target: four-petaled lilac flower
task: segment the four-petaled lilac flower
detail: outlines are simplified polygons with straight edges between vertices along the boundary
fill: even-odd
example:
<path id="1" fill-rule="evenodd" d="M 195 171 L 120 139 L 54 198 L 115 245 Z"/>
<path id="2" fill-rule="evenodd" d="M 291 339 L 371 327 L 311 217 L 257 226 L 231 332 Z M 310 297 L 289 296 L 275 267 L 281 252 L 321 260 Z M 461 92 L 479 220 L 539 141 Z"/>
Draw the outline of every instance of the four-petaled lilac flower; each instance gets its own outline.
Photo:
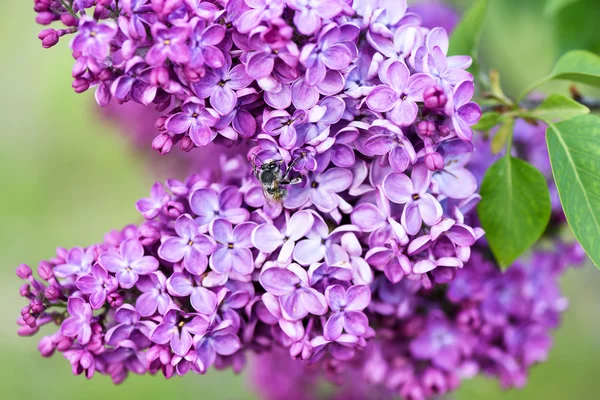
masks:
<path id="1" fill-rule="evenodd" d="M 243 199 L 242 195 L 238 189 L 234 187 L 226 187 L 217 194 L 213 189 L 207 188 L 203 188 L 193 191 L 190 197 L 190 206 L 192 210 L 197 216 L 195 220 L 201 227 L 208 224 L 217 218 L 222 218 L 227 220 L 233 224 L 239 224 L 248 220 L 249 216 L 249 211 L 241 207 Z"/>
<path id="2" fill-rule="evenodd" d="M 73 39 L 71 43 L 71 49 L 78 52 L 81 52 L 83 56 L 89 56 L 99 61 L 103 61 L 109 55 L 110 43 L 117 33 L 118 29 L 117 25 L 111 20 L 101 24 L 90 17 L 85 16 L 80 19 L 78 33 Z"/>
<path id="3" fill-rule="evenodd" d="M 410 235 L 415 235 L 421 227 L 423 222 L 430 226 L 434 225 L 441 220 L 443 211 L 440 204 L 431 194 L 427 193 L 431 180 L 431 173 L 422 163 L 414 167 L 411 174 L 411 179 L 402 173 L 393 173 L 386 177 L 383 183 L 384 192 L 390 201 L 399 204 L 405 204 L 401 219 L 402 225 Z"/>
<path id="4" fill-rule="evenodd" d="M 288 112 L 281 110 L 283 111 L 274 111 L 264 125 L 263 130 L 272 136 L 279 136 L 279 144 L 285 149 L 289 150 L 293 148 L 297 140 L 297 132 L 296 127 L 306 122 L 308 117 L 306 111 L 302 110 L 296 110 L 293 115 L 290 116 Z"/>
<path id="5" fill-rule="evenodd" d="M 244 0 L 245 5 L 251 9 L 246 8 L 242 14 L 239 17 L 237 21 L 237 29 L 240 33 L 245 34 L 257 27 L 264 20 L 272 20 L 278 18 L 283 13 L 285 2 L 278 0 Z"/>
<path id="6" fill-rule="evenodd" d="M 89 301 L 93 309 L 98 310 L 104 305 L 107 295 L 115 290 L 118 286 L 117 280 L 112 276 L 100 265 L 97 264 L 92 267 L 91 274 L 82 276 L 76 281 L 77 287 L 85 294 L 89 295 Z"/>
<path id="7" fill-rule="evenodd" d="M 327 73 L 327 69 L 334 70 L 342 70 L 348 67 L 352 61 L 353 57 L 352 51 L 346 46 L 340 42 L 341 34 L 340 28 L 336 23 L 331 23 L 322 28 L 318 36 L 316 43 L 310 43 L 304 46 L 300 55 L 300 61 L 306 68 L 306 84 L 313 87 L 324 81 Z"/>
<path id="8" fill-rule="evenodd" d="M 359 340 L 357 336 L 346 334 L 342 334 L 334 340 L 329 340 L 323 336 L 318 336 L 311 340 L 310 344 L 313 350 L 311 361 L 316 362 L 325 355 L 327 349 L 332 357 L 340 361 L 346 361 L 350 360 L 354 357 Z"/>
<path id="9" fill-rule="evenodd" d="M 218 301 L 215 293 L 202 286 L 201 278 L 198 276 L 194 276 L 184 273 L 176 272 L 168 279 L 167 284 L 168 290 L 171 295 L 179 297 L 190 297 L 190 302 L 192 306 L 197 312 L 211 317 L 216 310 Z"/>
<path id="10" fill-rule="evenodd" d="M 92 333 L 91 323 L 93 315 L 92 307 L 86 301 L 81 298 L 76 297 L 72 297 L 68 299 L 67 307 L 67 311 L 70 316 L 63 322 L 60 331 L 62 335 L 69 337 L 77 337 L 78 342 L 82 345 L 87 344 L 90 340 Z"/>
<path id="11" fill-rule="evenodd" d="M 369 250 L 365 256 L 366 262 L 378 270 L 382 270 L 389 281 L 393 283 L 396 283 L 403 279 L 404 277 L 413 273 L 413 265 L 396 240 L 392 239 L 383 247 L 376 247 Z"/>
<path id="12" fill-rule="evenodd" d="M 333 313 L 326 322 L 324 329 L 324 336 L 329 340 L 335 340 L 339 338 L 344 330 L 349 334 L 355 336 L 364 336 L 367 331 L 368 325 L 368 318 L 362 311 L 368 306 L 371 301 L 371 292 L 368 285 L 358 285 L 352 286 L 346 290 L 340 285 L 333 285 L 326 288 L 325 295 L 328 304 Z"/>
<path id="13" fill-rule="evenodd" d="M 158 216 L 159 212 L 163 207 L 170 199 L 169 195 L 165 192 L 163 185 L 158 182 L 152 186 L 149 198 L 143 198 L 136 202 L 136 207 L 139 212 L 147 219 L 153 219 Z"/>
<path id="14" fill-rule="evenodd" d="M 136 308 L 129 304 L 124 304 L 118 308 L 114 314 L 114 320 L 118 323 L 107 331 L 104 339 L 109 346 L 121 346 L 127 342 L 133 342 L 141 348 L 149 346 L 150 342 L 149 338 L 151 330 L 155 324 L 153 322 L 140 320 L 141 315 Z"/>
<path id="15" fill-rule="evenodd" d="M 167 292 L 166 281 L 165 275 L 161 272 L 157 271 L 141 277 L 137 282 L 136 286 L 142 293 L 136 301 L 136 308 L 142 316 L 152 316 L 157 310 L 160 315 L 165 314 L 172 301 Z"/>
<path id="16" fill-rule="evenodd" d="M 190 58 L 190 49 L 186 42 L 189 36 L 189 27 L 185 25 L 179 26 L 175 25 L 170 28 L 159 22 L 157 22 L 152 25 L 151 29 L 154 40 L 154 44 L 150 49 L 146 55 L 146 61 L 153 66 L 158 66 L 165 63 L 168 58 L 173 62 L 183 64 L 189 62 Z"/>
<path id="17" fill-rule="evenodd" d="M 287 263 L 291 258 L 297 241 L 306 235 L 313 225 L 314 218 L 312 213 L 308 211 L 298 211 L 290 217 L 286 211 L 286 222 L 279 230 L 274 224 L 261 224 L 252 232 L 252 242 L 256 248 L 265 253 L 272 253 L 281 247 L 278 256 L 277 261 L 282 264 Z"/>
<path id="18" fill-rule="evenodd" d="M 374 133 L 364 144 L 365 148 L 374 155 L 387 155 L 390 164 L 395 171 L 400 172 L 404 172 L 408 167 L 416 162 L 417 158 L 416 153 L 411 143 L 404 135 L 401 129 L 386 121 L 378 120 L 373 123 L 368 131 Z"/>
<path id="19" fill-rule="evenodd" d="M 304 178 L 304 183 L 291 186 L 289 190 L 289 194 L 284 203 L 285 207 L 291 209 L 303 207 L 310 201 L 318 209 L 323 212 L 330 212 L 336 209 L 340 202 L 340 198 L 337 193 L 341 192 L 349 188 L 352 183 L 352 172 L 347 169 L 339 168 L 331 168 L 321 174 L 313 174 Z"/>
<path id="20" fill-rule="evenodd" d="M 201 147 L 208 145 L 216 136 L 216 132 L 212 128 L 219 121 L 219 116 L 217 112 L 210 108 L 206 108 L 204 105 L 194 101 L 189 101 L 181 106 L 181 112 L 172 115 L 166 122 L 166 126 L 169 131 L 176 134 L 180 134 L 188 132 L 191 139 L 196 146 Z"/>
<path id="21" fill-rule="evenodd" d="M 157 92 L 157 86 L 151 84 L 147 81 L 148 67 L 144 60 L 141 57 L 137 56 L 127 61 L 125 68 L 125 74 L 114 80 L 111 86 L 111 94 L 117 99 L 122 102 L 126 102 L 130 98 L 134 101 L 141 104 L 148 105 L 155 99 Z"/>
<path id="22" fill-rule="evenodd" d="M 343 3 L 339 0 L 292 0 L 288 2 L 291 7 L 296 10 L 293 21 L 299 32 L 304 35 L 311 35 L 317 32 L 320 28 L 323 20 L 331 20 L 341 12 L 343 8 Z"/>
<path id="23" fill-rule="evenodd" d="M 141 243 L 136 239 L 127 239 L 120 244 L 119 251 L 113 250 L 107 251 L 99 256 L 99 264 L 109 271 L 114 273 L 122 288 L 127 289 L 133 287 L 138 280 L 139 275 L 146 275 L 158 269 L 159 264 L 155 257 L 149 256 L 144 256 L 144 249 Z"/>
<path id="24" fill-rule="evenodd" d="M 286 268 L 273 267 L 263 271 L 258 279 L 267 292 L 278 297 L 282 312 L 284 317 L 289 320 L 295 321 L 303 318 L 309 314 L 318 315 L 324 315 L 327 311 L 327 304 L 324 296 L 319 292 L 310 286 L 306 270 L 301 267 L 297 264 L 291 264 Z"/>
<path id="25" fill-rule="evenodd" d="M 434 85 L 433 79 L 428 75 L 423 73 L 419 73 L 411 75 L 405 64 L 399 61 L 397 61 L 391 64 L 387 72 L 387 85 L 379 85 L 373 89 L 366 99 L 366 104 L 371 110 L 381 112 L 386 112 L 390 120 L 395 124 L 399 126 L 407 126 L 412 124 L 416 119 L 418 112 L 418 107 L 416 102 L 423 102 L 423 93 L 426 88 Z"/>
<path id="26" fill-rule="evenodd" d="M 191 38 L 192 40 L 190 66 L 193 68 L 198 69 L 206 65 L 212 68 L 221 68 L 225 63 L 225 58 L 222 50 L 216 47 L 225 37 L 226 33 L 226 29 L 223 25 L 213 24 L 207 26 L 207 22 L 203 19 L 199 18 L 194 18 L 191 22 L 192 29 Z"/>
<path id="27" fill-rule="evenodd" d="M 470 141 L 473 135 L 471 126 L 478 122 L 482 114 L 481 109 L 477 103 L 470 101 L 474 93 L 474 86 L 473 82 L 468 80 L 462 82 L 455 87 L 453 94 L 449 97 L 445 107 L 445 111 L 447 115 L 451 116 L 452 120 L 452 125 L 457 136 L 463 140 Z"/>
<path id="28" fill-rule="evenodd" d="M 170 309 L 164 316 L 161 323 L 154 328 L 150 335 L 151 341 L 158 344 L 165 344 L 170 343 L 171 348 L 177 356 L 185 356 L 193 345 L 193 335 L 203 335 L 207 330 L 209 323 L 206 317 L 202 315 L 190 314 L 184 314 L 180 311 L 176 309 Z"/>
<path id="29" fill-rule="evenodd" d="M 241 347 L 241 342 L 236 333 L 237 329 L 233 325 L 231 320 L 226 320 L 212 326 L 203 334 L 196 337 L 196 350 L 198 357 L 198 367 L 204 373 L 215 361 L 217 355 L 225 356 L 229 356 L 238 351 Z"/>
<path id="30" fill-rule="evenodd" d="M 210 266 L 216 272 L 222 274 L 227 274 L 232 270 L 241 275 L 249 275 L 254 269 L 254 260 L 250 248 L 252 248 L 251 236 L 252 232 L 257 225 L 252 222 L 247 222 L 240 224 L 233 228 L 231 223 L 224 219 L 216 219 L 209 225 L 209 231 L 217 243 L 217 248 L 210 260 Z"/>
<path id="31" fill-rule="evenodd" d="M 85 250 L 79 247 L 74 248 L 69 250 L 65 259 L 65 263 L 57 265 L 53 270 L 54 274 L 57 278 L 66 278 L 74 275 L 79 277 L 89 273 L 95 260 L 95 246 L 91 246 Z"/>
<path id="32" fill-rule="evenodd" d="M 177 237 L 167 237 L 160 246 L 158 250 L 158 255 L 163 259 L 170 262 L 177 262 L 181 261 L 184 268 L 193 275 L 202 275 L 206 269 L 208 264 L 208 260 L 207 256 L 213 253 L 216 248 L 216 243 L 212 238 L 206 235 L 199 233 L 199 228 L 195 221 L 187 214 L 183 214 L 176 221 L 174 227 Z"/>
<path id="33" fill-rule="evenodd" d="M 244 65 L 240 64 L 232 68 L 232 63 L 230 58 L 226 56 L 225 61 L 222 67 L 209 70 L 198 82 L 192 86 L 197 96 L 202 99 L 210 98 L 210 105 L 221 115 L 225 115 L 231 112 L 235 108 L 237 101 L 237 91 L 246 87 L 253 81 L 246 73 Z"/>

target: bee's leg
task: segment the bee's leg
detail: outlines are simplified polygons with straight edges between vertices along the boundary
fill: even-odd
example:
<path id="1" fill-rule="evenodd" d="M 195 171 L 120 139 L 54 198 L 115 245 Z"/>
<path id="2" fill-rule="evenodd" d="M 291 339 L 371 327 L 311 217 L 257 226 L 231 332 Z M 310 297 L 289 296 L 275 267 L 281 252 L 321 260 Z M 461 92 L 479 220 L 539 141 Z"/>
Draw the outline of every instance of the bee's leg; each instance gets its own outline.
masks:
<path id="1" fill-rule="evenodd" d="M 282 184 L 296 184 L 301 182 L 302 178 L 301 177 L 295 178 L 290 180 L 289 176 L 297 162 L 297 159 L 293 159 L 287 167 L 282 179 Z"/>

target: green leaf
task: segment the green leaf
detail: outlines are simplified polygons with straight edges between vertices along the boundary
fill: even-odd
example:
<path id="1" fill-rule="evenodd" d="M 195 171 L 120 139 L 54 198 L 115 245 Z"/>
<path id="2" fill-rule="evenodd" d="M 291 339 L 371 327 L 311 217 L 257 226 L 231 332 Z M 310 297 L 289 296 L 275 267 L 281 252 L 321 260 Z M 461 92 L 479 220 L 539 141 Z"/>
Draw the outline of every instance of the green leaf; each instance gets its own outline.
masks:
<path id="1" fill-rule="evenodd" d="M 514 119 L 511 118 L 504 122 L 493 137 L 491 143 L 491 149 L 493 154 L 499 154 L 505 146 L 509 138 L 511 137 L 514 125 Z"/>
<path id="2" fill-rule="evenodd" d="M 478 131 L 488 131 L 492 128 L 497 125 L 501 122 L 503 118 L 503 114 L 495 111 L 492 111 L 483 113 L 478 123 L 471 128 Z"/>
<path id="3" fill-rule="evenodd" d="M 564 8 L 568 5 L 569 5 L 578 1 L 580 0 L 547 0 L 546 4 L 544 8 L 544 14 L 549 16 L 553 16 L 555 15 Z"/>
<path id="4" fill-rule="evenodd" d="M 553 70 L 548 76 L 533 84 L 521 93 L 517 100 L 517 104 L 532 90 L 541 85 L 551 80 L 568 80 L 595 86 L 600 88 L 600 56 L 584 50 L 573 50 L 564 54 L 555 65 Z"/>
<path id="5" fill-rule="evenodd" d="M 551 94 L 536 108 L 528 112 L 519 114 L 519 116 L 526 118 L 532 118 L 544 121 L 545 122 L 556 122 L 556 121 L 569 119 L 580 115 L 584 115 L 590 112 L 589 108 L 576 101 L 571 98 L 558 94 Z"/>
<path id="6" fill-rule="evenodd" d="M 460 22 L 456 27 L 453 32 L 450 39 L 448 54 L 449 56 L 456 55 L 470 55 L 473 59 L 472 73 L 477 69 L 477 56 L 479 44 L 483 28 L 488 2 L 487 0 L 476 0 L 474 4 L 469 8 Z"/>
<path id="7" fill-rule="evenodd" d="M 596 54 L 600 53 L 600 40 L 598 40 L 598 28 L 597 24 L 600 13 L 600 2 L 597 0 L 580 0 L 563 8 L 553 16 L 551 23 L 553 27 L 552 32 L 560 54 L 570 50 L 577 49 L 588 50 Z"/>
<path id="8" fill-rule="evenodd" d="M 518 257 L 535 243 L 543 233 L 549 221 L 551 210 L 550 196 L 545 177 L 536 168 L 522 160 L 506 155 L 494 163 L 487 171 L 481 186 L 481 193 L 482 199 L 478 206 L 479 216 L 488 241 L 496 259 L 502 267 L 506 268 Z"/>
<path id="9" fill-rule="evenodd" d="M 547 143 L 554 177 L 558 190 L 561 202 L 568 222 L 575 236 L 595 265 L 600 268 L 600 117 L 595 115 L 581 116 L 555 124 L 550 124 L 547 133 Z"/>

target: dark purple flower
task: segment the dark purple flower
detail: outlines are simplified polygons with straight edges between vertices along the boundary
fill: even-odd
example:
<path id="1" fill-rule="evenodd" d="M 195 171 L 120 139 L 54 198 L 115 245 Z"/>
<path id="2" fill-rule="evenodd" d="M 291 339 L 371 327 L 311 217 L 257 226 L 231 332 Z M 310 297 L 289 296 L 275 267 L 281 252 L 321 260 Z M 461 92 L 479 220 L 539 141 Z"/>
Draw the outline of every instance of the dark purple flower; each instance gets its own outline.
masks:
<path id="1" fill-rule="evenodd" d="M 332 285 L 327 288 L 325 292 L 325 297 L 329 306 L 333 313 L 326 322 L 324 329 L 324 336 L 329 340 L 335 340 L 339 338 L 344 330 L 349 334 L 355 336 L 363 336 L 367 332 L 368 324 L 368 318 L 362 311 L 368 306 L 371 300 L 371 293 L 368 285 L 358 285 L 352 286 L 346 290 L 340 285 Z"/>
<path id="2" fill-rule="evenodd" d="M 216 243 L 211 237 L 199 233 L 199 229 L 196 223 L 188 214 L 184 214 L 176 220 L 174 227 L 177 237 L 167 237 L 162 243 L 158 250 L 158 255 L 163 259 L 170 262 L 177 262 L 181 261 L 184 268 L 193 275 L 202 275 L 208 266 L 208 256 L 212 254 L 216 248 Z"/>
<path id="3" fill-rule="evenodd" d="M 190 66 L 195 69 L 199 69 L 206 65 L 212 68 L 221 68 L 225 63 L 225 57 L 221 49 L 216 46 L 225 38 L 226 30 L 224 26 L 216 24 L 209 25 L 204 19 L 198 18 L 194 18 L 191 22 L 192 29 L 191 38 L 191 53 Z"/>
<path id="4" fill-rule="evenodd" d="M 364 144 L 365 148 L 374 155 L 386 155 L 391 166 L 398 172 L 404 172 L 408 167 L 416 162 L 416 153 L 411 143 L 404 135 L 401 129 L 384 120 L 376 120 L 369 129 L 369 132 L 374 134 Z"/>
<path id="5" fill-rule="evenodd" d="M 179 26 L 175 25 L 170 28 L 159 22 L 157 22 L 152 25 L 151 29 L 154 40 L 154 44 L 150 49 L 146 55 L 146 61 L 153 66 L 158 66 L 164 63 L 168 59 L 176 63 L 183 64 L 190 61 L 190 49 L 186 42 L 190 34 L 188 26 L 184 25 Z"/>
<path id="6" fill-rule="evenodd" d="M 197 315 L 191 314 L 187 315 L 176 309 L 170 309 L 164 316 L 161 323 L 154 328 L 150 335 L 152 342 L 159 344 L 165 344 L 170 343 L 170 346 L 176 355 L 185 356 L 193 345 L 193 336 L 203 334 L 208 330 L 209 323 L 206 317 L 202 315 Z"/>
<path id="7" fill-rule="evenodd" d="M 304 123 L 307 121 L 308 117 L 307 113 L 303 110 L 296 110 L 293 115 L 290 116 L 286 111 L 280 110 L 282 111 L 276 110 L 271 114 L 269 119 L 265 122 L 263 127 L 264 131 L 273 136 L 279 136 L 279 144 L 284 148 L 288 150 L 292 149 L 296 143 L 297 139 L 297 135 L 296 126 Z"/>
<path id="8" fill-rule="evenodd" d="M 211 129 L 219 121 L 219 116 L 217 112 L 210 108 L 206 108 L 203 103 L 201 104 L 195 101 L 190 101 L 185 103 L 181 107 L 181 111 L 171 116 L 166 122 L 166 126 L 169 131 L 176 134 L 180 134 L 188 132 L 191 139 L 196 146 L 201 147 L 208 145 L 216 136 L 216 132 Z"/>
<path id="9" fill-rule="evenodd" d="M 391 64 L 387 72 L 386 85 L 380 85 L 374 88 L 366 98 L 366 104 L 372 110 L 380 112 L 388 112 L 389 119 L 395 124 L 399 126 L 407 126 L 412 124 L 416 119 L 418 112 L 418 107 L 416 103 L 423 101 L 423 91 L 434 84 L 433 80 L 428 74 L 419 73 L 411 75 L 405 64 L 399 61 L 397 61 Z"/>
<path id="10" fill-rule="evenodd" d="M 335 359 L 341 361 L 346 361 L 350 360 L 354 357 L 359 339 L 358 337 L 348 334 L 342 334 L 334 340 L 329 340 L 322 336 L 318 336 L 311 340 L 311 344 L 313 351 L 312 358 L 311 360 L 316 361 L 323 357 L 327 349 L 329 353 Z"/>
<path id="11" fill-rule="evenodd" d="M 144 198 L 140 200 L 136 203 L 136 207 L 139 212 L 147 219 L 153 219 L 157 217 L 160 211 L 163 207 L 170 199 L 169 195 L 166 193 L 162 184 L 157 182 L 152 186 L 150 194 L 150 198 Z"/>
<path id="12" fill-rule="evenodd" d="M 327 304 L 323 294 L 310 287 L 307 274 L 305 270 L 297 264 L 291 264 L 286 268 L 275 267 L 264 270 L 261 274 L 259 280 L 268 293 L 278 297 L 284 317 L 292 321 L 301 319 L 310 313 L 314 315 L 324 315 L 327 311 Z"/>
<path id="13" fill-rule="evenodd" d="M 142 293 L 137 299 L 135 304 L 136 308 L 142 316 L 150 316 L 157 312 L 161 315 L 165 314 L 172 301 L 167 292 L 166 281 L 165 275 L 161 272 L 157 271 L 141 277 L 136 284 L 136 286 Z"/>
<path id="14" fill-rule="evenodd" d="M 133 287 L 138 280 L 139 275 L 146 275 L 158 269 L 159 265 L 158 261 L 153 256 L 144 256 L 144 249 L 140 242 L 136 239 L 129 239 L 122 242 L 118 251 L 112 250 L 107 251 L 99 256 L 98 263 L 109 271 L 114 273 L 121 286 L 126 289 Z"/>
<path id="15" fill-rule="evenodd" d="M 85 294 L 89 295 L 89 301 L 93 309 L 96 310 L 100 309 L 104 304 L 108 294 L 114 291 L 118 286 L 117 280 L 112 276 L 100 265 L 97 264 L 92 267 L 90 275 L 81 276 L 76 282 L 77 287 Z"/>
<path id="16" fill-rule="evenodd" d="M 131 304 L 124 304 L 115 311 L 114 316 L 114 320 L 118 323 L 106 331 L 105 342 L 111 346 L 123 346 L 125 341 L 133 341 L 141 348 L 147 347 L 151 344 L 148 338 L 154 323 L 147 321 L 141 321 L 141 315 Z"/>
<path id="17" fill-rule="evenodd" d="M 148 67 L 144 60 L 140 57 L 134 57 L 126 63 L 125 70 L 125 74 L 114 80 L 111 86 L 111 94 L 117 99 L 122 102 L 126 102 L 130 98 L 136 102 L 149 106 L 155 98 L 157 93 L 157 87 L 148 82 L 147 71 Z"/>
<path id="18" fill-rule="evenodd" d="M 70 316 L 62 323 L 60 331 L 62 335 L 70 337 L 77 337 L 78 342 L 83 345 L 87 344 L 89 342 L 92 335 L 91 323 L 93 316 L 93 311 L 91 306 L 81 298 L 75 297 L 70 297 L 67 306 L 67 311 Z"/>
<path id="19" fill-rule="evenodd" d="M 176 272 L 167 280 L 167 286 L 170 294 L 179 297 L 188 297 L 189 295 L 191 305 L 197 312 L 208 316 L 212 316 L 216 309 L 218 300 L 216 294 L 208 289 L 202 286 L 201 277 L 190 275 L 186 273 Z"/>
<path id="20" fill-rule="evenodd" d="M 209 367 L 215 363 L 217 355 L 225 356 L 229 356 L 238 351 L 241 347 L 241 341 L 235 333 L 237 329 L 232 325 L 232 321 L 226 320 L 212 326 L 202 335 L 197 336 L 196 341 L 196 350 L 198 357 L 198 364 L 200 371 L 205 372 Z"/>
<path id="21" fill-rule="evenodd" d="M 291 209 L 303 207 L 308 203 L 314 204 L 321 212 L 330 212 L 334 210 L 339 206 L 340 200 L 338 193 L 343 191 L 349 188 L 352 182 L 352 174 L 349 170 L 340 168 L 331 168 L 321 174 L 315 174 L 305 178 L 303 183 L 291 186 L 289 190 L 289 194 L 284 203 L 285 207 Z"/>
<path id="22" fill-rule="evenodd" d="M 231 223 L 224 219 L 216 219 L 209 225 L 209 231 L 211 235 L 217 243 L 217 248 L 210 260 L 211 269 L 220 274 L 227 274 L 232 270 L 241 275 L 249 275 L 254 269 L 254 260 L 250 248 L 252 248 L 251 236 L 252 232 L 257 225 L 252 222 L 245 222 L 233 228 Z"/>
<path id="23" fill-rule="evenodd" d="M 369 250 L 365 257 L 366 262 L 378 270 L 383 271 L 388 280 L 393 283 L 397 283 L 405 277 L 413 272 L 413 267 L 412 263 L 406 255 L 403 248 L 394 240 L 390 240 L 384 247 L 376 247 Z"/>

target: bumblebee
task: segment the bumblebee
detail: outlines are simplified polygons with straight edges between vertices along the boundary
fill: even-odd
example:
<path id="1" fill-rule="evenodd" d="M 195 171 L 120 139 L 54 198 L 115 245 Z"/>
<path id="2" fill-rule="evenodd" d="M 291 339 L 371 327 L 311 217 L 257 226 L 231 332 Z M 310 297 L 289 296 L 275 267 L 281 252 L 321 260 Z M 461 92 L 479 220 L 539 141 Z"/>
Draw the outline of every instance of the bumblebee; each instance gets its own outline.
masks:
<path id="1" fill-rule="evenodd" d="M 282 185 L 294 185 L 302 182 L 302 177 L 290 178 L 290 175 L 296 162 L 295 160 L 290 163 L 284 171 L 282 168 L 283 160 L 274 160 L 270 159 L 263 162 L 259 167 L 256 163 L 256 159 L 260 160 L 255 155 L 252 163 L 254 174 L 262 186 L 264 196 L 266 201 L 271 204 L 276 203 L 282 203 L 287 196 L 288 192 Z"/>

